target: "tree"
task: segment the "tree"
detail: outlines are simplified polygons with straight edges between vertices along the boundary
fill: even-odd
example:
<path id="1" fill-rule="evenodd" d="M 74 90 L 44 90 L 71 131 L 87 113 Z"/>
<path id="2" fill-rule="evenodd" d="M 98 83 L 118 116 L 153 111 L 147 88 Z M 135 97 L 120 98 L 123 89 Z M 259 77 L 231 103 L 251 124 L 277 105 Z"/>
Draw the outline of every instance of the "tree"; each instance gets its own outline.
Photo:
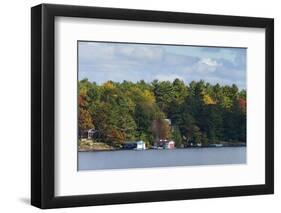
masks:
<path id="1" fill-rule="evenodd" d="M 80 135 L 82 131 L 93 128 L 94 127 L 92 119 L 92 116 L 88 109 L 89 104 L 87 101 L 86 94 L 85 90 L 81 90 L 78 97 L 78 102 L 79 110 L 78 119 L 79 133 Z"/>
<path id="2" fill-rule="evenodd" d="M 153 119 L 153 110 L 154 110 L 152 106 L 142 103 L 138 103 L 135 108 L 135 112 L 134 116 L 136 124 L 136 134 L 139 138 L 141 140 L 149 142 L 151 145 L 153 142 L 151 139 L 151 129 L 150 129 Z"/>
<path id="3" fill-rule="evenodd" d="M 174 126 L 173 129 L 172 134 L 172 138 L 175 142 L 176 147 L 181 147 L 182 143 L 182 136 L 180 131 L 178 127 L 179 126 Z"/>
<path id="4" fill-rule="evenodd" d="M 169 107 L 173 101 L 175 96 L 174 93 L 173 86 L 170 81 L 165 81 L 157 82 L 159 81 L 154 81 L 153 83 L 154 89 L 153 89 L 157 104 L 162 111 L 167 114 L 168 112 Z"/>
<path id="5" fill-rule="evenodd" d="M 157 141 L 161 139 L 169 139 L 170 137 L 171 130 L 169 125 L 167 121 L 164 119 L 159 118 L 154 120 L 153 119 L 151 130 L 152 128 L 152 132 L 154 136 L 154 137 L 156 140 Z"/>
<path id="6" fill-rule="evenodd" d="M 209 141 L 206 133 L 203 133 L 202 136 L 201 141 L 203 146 L 205 146 L 209 145 Z"/>
<path id="7" fill-rule="evenodd" d="M 172 87 L 173 85 L 173 96 L 174 94 L 173 101 L 173 105 L 179 106 L 181 104 L 185 101 L 185 99 L 188 95 L 188 91 L 186 86 L 182 80 L 176 79 L 173 82 Z"/>
<path id="8" fill-rule="evenodd" d="M 171 139 L 175 140 L 177 146 L 184 142 L 201 143 L 205 145 L 215 141 L 242 141 L 246 142 L 246 113 L 247 97 L 246 90 L 241 90 L 235 85 L 212 85 L 208 82 L 200 81 L 187 84 L 177 78 L 173 82 L 167 81 L 159 81 L 155 80 L 151 83 L 147 83 L 142 80 L 136 83 L 128 81 L 118 82 L 108 81 L 100 85 L 87 79 L 82 79 L 78 84 L 79 90 L 78 94 L 79 132 L 92 128 L 96 129 L 95 139 L 100 141 L 118 146 L 128 140 L 142 140 L 151 146 L 155 140 L 164 139 Z M 173 131 L 165 119 L 170 118 L 173 127 Z"/>
<path id="9" fill-rule="evenodd" d="M 235 141 L 246 141 L 246 114 L 240 106 L 240 104 L 239 100 L 234 100 L 231 108 L 224 113 L 224 139 L 230 141 L 228 140 Z"/>
<path id="10" fill-rule="evenodd" d="M 246 100 L 242 98 L 239 98 L 239 105 L 242 112 L 246 113 Z"/>
<path id="11" fill-rule="evenodd" d="M 92 122 L 92 117 L 90 113 L 86 110 L 82 108 L 80 108 L 79 111 L 79 127 L 81 130 L 85 130 L 89 129 L 94 128 L 94 126 Z"/>
<path id="12" fill-rule="evenodd" d="M 196 125 L 192 125 L 188 130 L 187 137 L 188 135 L 188 142 L 190 142 L 196 144 L 201 144 L 202 140 L 202 134 L 199 127 Z"/>
<path id="13" fill-rule="evenodd" d="M 205 94 L 204 96 L 203 94 L 203 101 L 205 105 L 214 105 L 215 103 L 215 102 L 209 95 Z"/>
<path id="14" fill-rule="evenodd" d="M 198 123 L 202 131 L 206 133 L 207 136 L 210 141 L 214 141 L 222 138 L 223 126 L 223 122 L 222 111 L 220 107 L 215 105 L 207 105 L 206 107 L 205 105 L 200 116 L 198 119 Z"/>

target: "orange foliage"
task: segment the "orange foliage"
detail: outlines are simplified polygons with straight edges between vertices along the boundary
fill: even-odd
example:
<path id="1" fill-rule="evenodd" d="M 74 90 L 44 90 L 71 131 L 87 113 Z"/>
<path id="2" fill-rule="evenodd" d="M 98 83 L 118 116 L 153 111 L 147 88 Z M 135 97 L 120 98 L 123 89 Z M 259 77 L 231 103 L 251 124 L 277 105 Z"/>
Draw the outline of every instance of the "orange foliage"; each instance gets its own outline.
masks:
<path id="1" fill-rule="evenodd" d="M 242 98 L 240 98 L 239 101 L 239 105 L 243 112 L 244 111 L 245 113 L 246 109 L 246 100 Z"/>
<path id="2" fill-rule="evenodd" d="M 81 90 L 78 97 L 78 101 L 79 107 L 86 107 L 87 103 L 86 98 L 86 93 L 82 91 Z"/>
<path id="3" fill-rule="evenodd" d="M 119 131 L 116 129 L 111 129 L 111 133 L 110 138 L 113 139 L 111 140 L 116 142 L 123 143 L 125 140 L 126 136 L 125 132 L 121 131 Z"/>

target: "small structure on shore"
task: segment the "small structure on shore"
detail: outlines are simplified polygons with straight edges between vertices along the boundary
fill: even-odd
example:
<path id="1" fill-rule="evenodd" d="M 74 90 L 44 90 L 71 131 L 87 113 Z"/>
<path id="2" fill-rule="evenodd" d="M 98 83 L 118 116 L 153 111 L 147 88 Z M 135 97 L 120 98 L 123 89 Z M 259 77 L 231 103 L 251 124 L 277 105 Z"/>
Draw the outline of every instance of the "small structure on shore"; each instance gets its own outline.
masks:
<path id="1" fill-rule="evenodd" d="M 145 142 L 141 140 L 139 141 L 128 141 L 123 144 L 123 149 L 132 150 L 132 149 L 135 150 L 145 150 L 146 148 Z"/>
<path id="2" fill-rule="evenodd" d="M 79 133 L 79 138 L 84 139 L 91 139 L 95 136 L 93 135 L 97 132 L 93 127 L 92 129 L 80 130 Z"/>
<path id="3" fill-rule="evenodd" d="M 174 149 L 175 147 L 175 142 L 171 140 L 164 139 L 160 139 L 160 140 L 155 142 L 154 147 L 154 148 L 159 149 Z"/>
<path id="4" fill-rule="evenodd" d="M 175 147 L 175 142 L 171 140 L 172 141 L 168 141 L 166 144 L 165 142 L 165 149 L 174 149 Z"/>
<path id="5" fill-rule="evenodd" d="M 137 144 L 136 150 L 145 150 L 146 148 L 145 142 L 141 140 L 136 142 Z"/>
<path id="6" fill-rule="evenodd" d="M 96 131 L 93 127 L 91 130 L 90 128 L 87 132 L 88 134 L 88 139 L 92 139 Z"/>

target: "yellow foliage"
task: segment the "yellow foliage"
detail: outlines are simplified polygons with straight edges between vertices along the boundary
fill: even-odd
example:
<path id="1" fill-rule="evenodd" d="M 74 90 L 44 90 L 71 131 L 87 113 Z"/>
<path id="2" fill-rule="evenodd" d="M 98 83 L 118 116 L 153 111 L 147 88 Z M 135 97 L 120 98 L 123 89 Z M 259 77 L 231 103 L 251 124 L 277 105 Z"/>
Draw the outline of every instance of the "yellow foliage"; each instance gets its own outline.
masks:
<path id="1" fill-rule="evenodd" d="M 86 129 L 90 129 L 94 127 L 93 123 L 92 122 L 92 118 L 91 114 L 87 110 L 80 108 L 79 111 L 79 126 L 80 128 L 85 130 Z"/>
<path id="2" fill-rule="evenodd" d="M 153 94 L 148 90 L 144 90 L 143 92 L 143 96 L 144 100 L 150 103 L 155 103 L 155 98 Z"/>
<path id="3" fill-rule="evenodd" d="M 205 94 L 204 96 L 203 94 L 203 101 L 205 105 L 211 105 L 215 104 L 215 102 L 209 95 Z"/>
<path id="4" fill-rule="evenodd" d="M 104 88 L 110 90 L 115 88 L 113 84 L 112 83 L 108 81 L 109 82 L 104 83 L 103 86 Z"/>

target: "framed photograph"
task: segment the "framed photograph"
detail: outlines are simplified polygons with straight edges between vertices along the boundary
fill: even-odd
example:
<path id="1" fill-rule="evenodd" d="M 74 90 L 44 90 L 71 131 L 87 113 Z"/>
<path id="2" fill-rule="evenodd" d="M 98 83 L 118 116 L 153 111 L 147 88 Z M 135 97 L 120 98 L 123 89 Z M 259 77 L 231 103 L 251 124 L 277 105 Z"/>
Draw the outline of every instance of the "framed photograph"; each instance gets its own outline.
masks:
<path id="1" fill-rule="evenodd" d="M 273 194 L 274 187 L 274 20 L 270 18 L 245 17 L 156 11 L 43 4 L 31 8 L 31 72 L 32 120 L 31 159 L 31 204 L 40 208 L 52 208 L 97 205 L 131 203 L 266 194 Z"/>

